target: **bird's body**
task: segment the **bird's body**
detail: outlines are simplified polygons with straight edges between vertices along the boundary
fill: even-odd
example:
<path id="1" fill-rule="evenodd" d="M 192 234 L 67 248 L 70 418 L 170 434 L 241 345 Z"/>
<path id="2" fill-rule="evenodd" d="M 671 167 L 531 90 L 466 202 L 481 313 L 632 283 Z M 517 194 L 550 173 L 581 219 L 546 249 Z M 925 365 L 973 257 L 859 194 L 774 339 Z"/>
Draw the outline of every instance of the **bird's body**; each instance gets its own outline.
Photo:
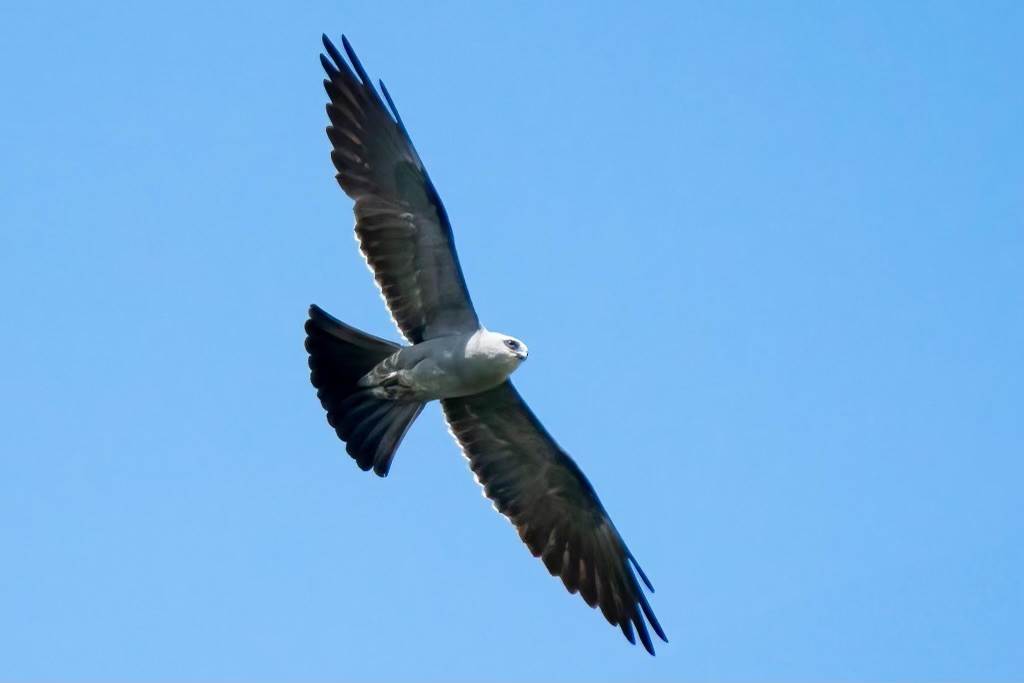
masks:
<path id="1" fill-rule="evenodd" d="M 375 397 L 387 399 L 424 402 L 437 399 L 460 397 L 475 394 L 491 389 L 505 381 L 526 358 L 526 346 L 518 340 L 480 328 L 473 333 L 443 336 L 403 347 L 377 365 L 358 382 L 360 386 L 371 388 L 371 392 Z M 516 349 L 509 348 L 509 342 L 515 343 Z"/>
<path id="2" fill-rule="evenodd" d="M 526 345 L 514 338 L 488 331 L 481 325 L 462 275 L 447 214 L 387 90 L 380 83 L 386 106 L 347 41 L 342 38 L 347 60 L 324 35 L 324 45 L 329 56 L 321 55 L 331 124 L 327 129 L 339 185 L 354 201 L 356 237 L 395 323 L 410 345 L 395 344 L 350 327 L 313 305 L 305 326 L 311 379 L 329 422 L 360 468 L 386 477 L 399 444 L 427 401 L 440 400 L 444 415 L 486 496 L 513 523 L 524 543 L 572 593 L 578 593 L 633 643 L 638 635 L 647 652 L 654 653 L 648 627 L 667 641 L 636 576 L 653 592 L 651 584 L 618 533 L 586 477 L 541 424 L 507 379 L 527 357 Z"/>

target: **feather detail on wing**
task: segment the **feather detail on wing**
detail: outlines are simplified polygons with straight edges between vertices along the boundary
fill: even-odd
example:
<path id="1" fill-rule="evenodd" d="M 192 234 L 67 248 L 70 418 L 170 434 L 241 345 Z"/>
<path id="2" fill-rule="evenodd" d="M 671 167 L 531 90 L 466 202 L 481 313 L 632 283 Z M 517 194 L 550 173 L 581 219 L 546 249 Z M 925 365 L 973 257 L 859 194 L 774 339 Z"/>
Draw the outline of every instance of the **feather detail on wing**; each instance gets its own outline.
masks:
<path id="1" fill-rule="evenodd" d="M 447 421 L 485 493 L 500 513 L 508 517 L 533 555 L 542 559 L 551 574 L 560 577 L 570 593 L 579 592 L 590 607 L 598 607 L 610 623 L 619 627 L 630 642 L 635 643 L 634 629 L 648 653 L 655 654 L 647 625 L 664 641 L 668 641 L 638 582 L 637 574 L 651 592 L 653 587 L 620 537 L 588 480 L 571 458 L 557 445 L 508 381 L 493 389 L 473 396 L 441 400 Z"/>
<path id="2" fill-rule="evenodd" d="M 382 101 L 346 38 L 342 39 L 348 62 L 326 36 L 322 37 L 328 56 L 320 55 L 327 77 L 323 83 L 330 99 L 326 109 L 331 122 L 326 131 L 333 146 L 332 157 L 342 189 L 355 201 L 355 235 L 397 327 L 411 344 L 452 333 L 475 331 L 479 326 L 458 261 L 448 217 L 386 88 L 381 84 L 388 106 Z"/>

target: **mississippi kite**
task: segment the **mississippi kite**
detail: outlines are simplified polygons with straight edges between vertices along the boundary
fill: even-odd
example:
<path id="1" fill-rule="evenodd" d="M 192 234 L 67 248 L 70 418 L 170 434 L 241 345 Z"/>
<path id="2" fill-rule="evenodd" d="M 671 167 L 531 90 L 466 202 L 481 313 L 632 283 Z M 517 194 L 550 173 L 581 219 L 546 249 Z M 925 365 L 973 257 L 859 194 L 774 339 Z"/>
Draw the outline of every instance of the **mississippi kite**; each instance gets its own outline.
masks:
<path id="1" fill-rule="evenodd" d="M 330 423 L 360 468 L 386 477 L 400 441 L 427 401 L 439 399 L 446 419 L 480 485 L 497 510 L 512 522 L 527 547 L 573 593 L 578 592 L 633 644 L 637 634 L 647 651 L 654 655 L 648 624 L 661 639 L 668 642 L 636 577 L 653 592 L 652 585 L 619 535 L 589 481 L 540 423 L 507 378 L 528 356 L 527 346 L 518 339 L 486 330 L 477 319 L 459 263 L 447 214 L 385 86 L 380 82 L 383 102 L 346 38 L 342 38 L 347 61 L 326 36 L 322 38 L 328 55 L 321 54 L 331 125 L 327 127 L 339 184 L 354 203 L 356 237 L 394 321 L 409 345 L 401 346 L 351 328 L 313 305 L 305 326 L 311 379 Z"/>

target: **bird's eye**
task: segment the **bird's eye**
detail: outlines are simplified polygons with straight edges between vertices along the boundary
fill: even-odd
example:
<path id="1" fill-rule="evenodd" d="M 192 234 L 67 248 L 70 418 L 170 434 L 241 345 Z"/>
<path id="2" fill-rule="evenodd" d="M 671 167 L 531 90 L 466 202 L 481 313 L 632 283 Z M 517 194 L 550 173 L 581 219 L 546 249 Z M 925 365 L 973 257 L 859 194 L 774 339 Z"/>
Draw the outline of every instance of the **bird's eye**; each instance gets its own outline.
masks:
<path id="1" fill-rule="evenodd" d="M 506 340 L 505 343 L 511 350 L 518 350 L 519 346 L 520 346 L 518 342 L 514 340 Z"/>

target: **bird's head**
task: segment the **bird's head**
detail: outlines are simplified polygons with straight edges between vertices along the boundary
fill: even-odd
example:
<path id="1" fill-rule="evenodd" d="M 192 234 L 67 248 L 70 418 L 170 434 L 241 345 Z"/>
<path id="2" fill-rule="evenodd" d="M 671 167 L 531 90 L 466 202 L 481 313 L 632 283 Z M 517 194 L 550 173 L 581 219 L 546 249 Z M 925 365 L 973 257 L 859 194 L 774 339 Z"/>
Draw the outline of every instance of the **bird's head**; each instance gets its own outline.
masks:
<path id="1" fill-rule="evenodd" d="M 525 361 L 529 352 L 526 344 L 516 338 L 505 335 L 500 335 L 502 345 L 506 353 L 510 354 L 516 358 L 520 362 Z"/>
<path id="2" fill-rule="evenodd" d="M 470 338 L 467 345 L 467 357 L 482 360 L 504 378 L 513 373 L 528 356 L 528 348 L 522 341 L 507 335 L 489 331 L 482 328 Z"/>

